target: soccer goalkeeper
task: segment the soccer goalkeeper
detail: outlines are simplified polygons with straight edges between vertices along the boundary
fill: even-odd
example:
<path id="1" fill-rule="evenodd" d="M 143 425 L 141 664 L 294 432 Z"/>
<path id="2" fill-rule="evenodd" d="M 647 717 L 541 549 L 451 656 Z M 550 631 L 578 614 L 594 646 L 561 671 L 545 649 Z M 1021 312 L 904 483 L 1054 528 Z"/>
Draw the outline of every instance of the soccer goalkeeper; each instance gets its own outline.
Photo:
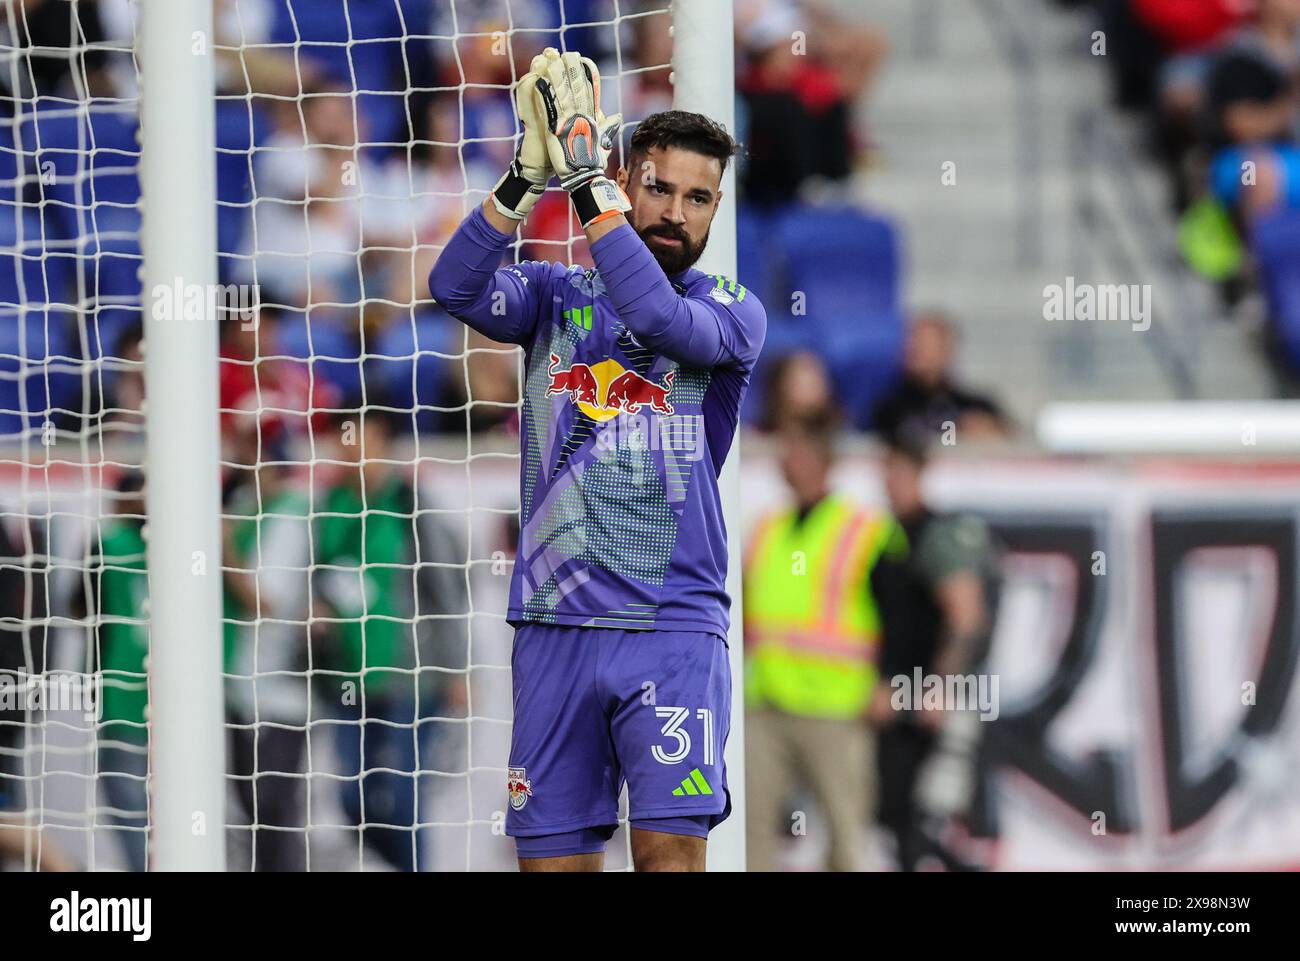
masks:
<path id="1" fill-rule="evenodd" d="M 431 293 L 451 314 L 495 340 L 525 347 L 521 488 L 522 531 L 510 593 L 508 620 L 516 629 L 513 652 L 514 724 L 508 775 L 507 833 L 515 838 L 522 871 L 600 870 L 606 842 L 616 828 L 620 785 L 628 783 L 634 865 L 639 870 L 703 870 L 707 834 L 731 809 L 723 753 L 728 731 L 731 690 L 726 641 L 729 614 L 726 539 L 717 482 L 766 328 L 765 312 L 753 294 L 733 281 L 694 270 L 721 199 L 720 180 L 737 145 L 722 126 L 698 114 L 670 110 L 645 119 L 632 136 L 627 165 L 610 181 L 604 171 L 622 118 L 601 114 L 599 73 L 591 60 L 547 48 L 516 87 L 516 105 L 524 131 L 515 159 L 486 201 L 466 218 L 444 249 L 429 278 Z M 587 235 L 596 270 L 532 261 L 499 269 L 503 252 L 553 175 L 558 176 Z"/>

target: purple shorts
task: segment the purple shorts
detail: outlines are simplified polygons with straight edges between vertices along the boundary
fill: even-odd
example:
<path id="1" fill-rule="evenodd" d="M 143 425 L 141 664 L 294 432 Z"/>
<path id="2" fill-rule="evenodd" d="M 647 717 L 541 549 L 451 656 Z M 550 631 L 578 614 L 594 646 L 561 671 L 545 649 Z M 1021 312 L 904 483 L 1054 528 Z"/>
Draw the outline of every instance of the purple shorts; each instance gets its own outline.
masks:
<path id="1" fill-rule="evenodd" d="M 646 631 L 525 624 L 516 629 L 512 657 L 514 720 L 508 769 L 506 834 L 517 838 L 535 838 L 617 825 L 620 789 L 627 783 L 631 821 L 702 817 L 711 829 L 731 813 L 724 754 L 729 728 L 731 681 L 726 642 L 709 632 Z"/>

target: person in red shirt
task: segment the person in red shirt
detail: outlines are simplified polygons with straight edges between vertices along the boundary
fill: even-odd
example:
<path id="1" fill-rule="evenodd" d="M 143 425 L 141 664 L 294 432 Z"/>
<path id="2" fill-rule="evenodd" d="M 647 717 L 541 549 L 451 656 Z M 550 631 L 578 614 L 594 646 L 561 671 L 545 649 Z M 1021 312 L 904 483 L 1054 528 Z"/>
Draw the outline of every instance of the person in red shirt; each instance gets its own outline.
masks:
<path id="1" fill-rule="evenodd" d="M 1253 5 L 1247 0 L 1133 0 L 1134 13 L 1165 43 L 1168 52 L 1180 52 L 1206 46 L 1243 21 Z"/>
<path id="2" fill-rule="evenodd" d="M 773 15 L 763 28 L 751 29 L 748 40 L 753 59 L 738 83 L 746 113 L 748 152 L 748 164 L 742 171 L 742 188 L 747 201 L 762 205 L 777 205 L 793 200 L 805 183 L 815 178 L 836 182 L 849 177 L 856 147 L 851 128 L 850 98 L 835 70 L 797 48 L 798 38 L 792 36 L 793 15 Z"/>
<path id="3" fill-rule="evenodd" d="M 220 339 L 219 392 L 222 433 L 229 434 L 233 429 L 247 427 L 255 419 L 261 427 L 264 442 L 283 431 L 291 435 L 306 433 L 309 426 L 321 428 L 330 408 L 339 407 L 338 389 L 318 373 L 314 377 L 306 361 L 276 355 L 275 334 L 278 315 L 272 309 L 262 307 L 254 321 L 233 317 L 223 320 Z"/>

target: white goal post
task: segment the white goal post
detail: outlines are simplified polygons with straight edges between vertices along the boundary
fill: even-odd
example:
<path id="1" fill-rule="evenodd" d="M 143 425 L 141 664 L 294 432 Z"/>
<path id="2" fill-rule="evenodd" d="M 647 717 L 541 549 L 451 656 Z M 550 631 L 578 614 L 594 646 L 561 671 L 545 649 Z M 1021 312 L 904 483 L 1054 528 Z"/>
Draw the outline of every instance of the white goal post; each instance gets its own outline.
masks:
<path id="1" fill-rule="evenodd" d="M 673 107 L 705 114 L 735 133 L 734 48 L 733 1 L 727 0 L 676 0 L 673 5 Z M 728 533 L 728 590 L 732 604 L 729 644 L 732 679 L 731 727 L 726 756 L 732 803 L 732 816 L 710 835 L 708 863 L 711 870 L 745 871 L 744 730 L 743 637 L 740 522 L 740 479 L 741 441 L 739 434 L 720 476 L 721 500 Z M 721 189 L 729 201 L 720 205 L 700 268 L 735 278 L 737 264 L 735 163 L 728 166 Z"/>
<path id="2" fill-rule="evenodd" d="M 151 297 L 153 291 L 214 290 L 217 280 L 216 157 L 213 111 L 215 96 L 212 33 L 212 0 L 146 0 L 139 26 L 142 155 L 141 159 L 146 451 L 146 534 L 150 592 L 149 671 L 153 832 L 151 870 L 225 870 L 225 755 L 222 677 L 222 578 L 217 316 L 214 309 L 198 319 L 185 319 L 183 302 L 172 296 Z"/>

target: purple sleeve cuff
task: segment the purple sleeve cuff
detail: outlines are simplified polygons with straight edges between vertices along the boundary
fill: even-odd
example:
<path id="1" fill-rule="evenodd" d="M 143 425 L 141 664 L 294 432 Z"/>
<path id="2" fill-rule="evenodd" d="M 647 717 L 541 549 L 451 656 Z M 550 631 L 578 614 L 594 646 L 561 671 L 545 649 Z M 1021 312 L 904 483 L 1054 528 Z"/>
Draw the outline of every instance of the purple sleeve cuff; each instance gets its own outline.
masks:
<path id="1" fill-rule="evenodd" d="M 475 205 L 474 209 L 464 222 L 467 235 L 478 244 L 487 249 L 498 250 L 504 250 L 512 241 L 514 235 L 503 233 L 497 229 L 488 221 L 481 205 Z"/>

